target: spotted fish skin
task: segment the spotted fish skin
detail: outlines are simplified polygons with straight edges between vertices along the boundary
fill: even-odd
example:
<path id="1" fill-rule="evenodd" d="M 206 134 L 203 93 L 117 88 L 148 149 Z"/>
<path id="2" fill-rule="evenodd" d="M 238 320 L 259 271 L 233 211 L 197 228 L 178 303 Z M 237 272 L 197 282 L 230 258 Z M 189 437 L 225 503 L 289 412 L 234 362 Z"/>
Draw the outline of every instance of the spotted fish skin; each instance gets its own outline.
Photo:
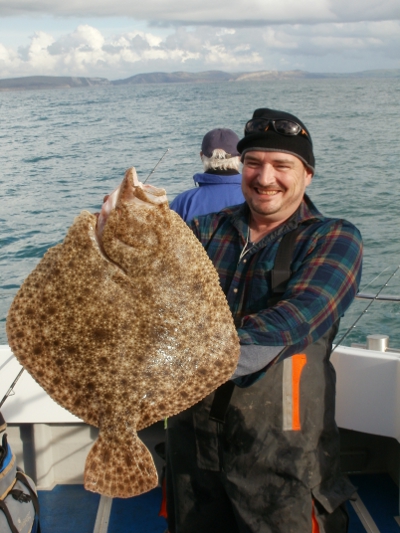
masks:
<path id="1" fill-rule="evenodd" d="M 240 348 L 231 313 L 219 283 L 218 275 L 204 250 L 191 231 L 178 215 L 169 209 L 164 190 L 140 185 L 133 167 L 127 172 L 111 203 L 107 202 L 99 217 L 84 211 L 75 220 L 62 244 L 50 249 L 22 285 L 10 307 L 6 325 L 9 345 L 19 361 L 54 400 L 87 423 L 100 428 L 99 436 L 89 453 L 85 466 L 84 481 L 87 489 L 112 497 L 130 497 L 152 489 L 157 485 L 157 474 L 151 454 L 137 436 L 138 430 L 190 407 L 230 378 L 236 366 Z"/>

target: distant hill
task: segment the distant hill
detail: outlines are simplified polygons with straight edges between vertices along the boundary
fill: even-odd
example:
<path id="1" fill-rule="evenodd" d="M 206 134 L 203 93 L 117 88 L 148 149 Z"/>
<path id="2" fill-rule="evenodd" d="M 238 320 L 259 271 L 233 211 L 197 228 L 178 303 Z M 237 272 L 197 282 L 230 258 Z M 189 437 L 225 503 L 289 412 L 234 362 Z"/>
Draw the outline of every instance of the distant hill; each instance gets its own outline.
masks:
<path id="1" fill-rule="evenodd" d="M 167 73 L 159 72 L 140 74 L 135 75 L 126 79 L 112 81 L 113 85 L 130 84 L 164 83 L 200 83 L 221 82 L 234 81 L 237 75 L 220 71 L 208 71 L 197 73 L 179 72 Z"/>
<path id="2" fill-rule="evenodd" d="M 159 72 L 139 74 L 133 76 L 126 79 L 112 81 L 111 83 L 115 85 L 128 84 L 171 83 L 188 83 L 233 82 L 258 81 L 296 79 L 351 78 L 400 78 L 400 69 L 394 70 L 374 70 L 351 73 L 312 73 L 300 70 L 286 71 L 278 71 L 274 70 L 250 72 L 238 73 L 229 73 L 221 71 L 209 71 L 197 73 L 180 72 L 166 73 Z"/>
<path id="3" fill-rule="evenodd" d="M 12 78 L 0 80 L 0 91 L 21 90 L 43 89 L 58 88 L 68 88 L 85 87 L 103 85 L 110 85 L 110 81 L 104 78 L 73 77 L 41 76 L 30 76 L 28 77 Z"/>
<path id="4" fill-rule="evenodd" d="M 294 71 L 263 71 L 243 73 L 229 73 L 221 71 L 209 71 L 197 73 L 179 72 L 167 73 L 159 72 L 139 74 L 133 76 L 126 79 L 112 81 L 112 84 L 118 85 L 125 84 L 171 83 L 196 83 L 254 81 L 282 79 L 318 77 L 322 75 L 315 75 L 299 70 Z"/>
<path id="5" fill-rule="evenodd" d="M 220 71 L 208 71 L 196 73 L 184 72 L 176 72 L 170 73 L 158 72 L 138 74 L 125 79 L 111 81 L 105 78 L 42 76 L 34 76 L 4 79 L 0 80 L 0 91 L 67 88 L 88 87 L 111 85 L 140 84 L 179 83 L 212 83 L 262 81 L 297 79 L 346 79 L 350 78 L 357 79 L 373 78 L 386 79 L 400 78 L 400 69 L 385 70 L 371 70 L 352 73 L 312 73 L 300 70 L 286 71 L 269 70 L 253 72 L 231 73 Z"/>

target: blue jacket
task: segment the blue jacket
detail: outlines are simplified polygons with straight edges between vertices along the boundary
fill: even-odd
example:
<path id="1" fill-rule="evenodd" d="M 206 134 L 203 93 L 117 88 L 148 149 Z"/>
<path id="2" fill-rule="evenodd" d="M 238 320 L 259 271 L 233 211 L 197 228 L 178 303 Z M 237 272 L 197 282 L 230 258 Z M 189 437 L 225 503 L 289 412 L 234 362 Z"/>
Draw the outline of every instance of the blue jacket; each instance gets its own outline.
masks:
<path id="1" fill-rule="evenodd" d="M 241 189 L 241 183 L 242 177 L 240 173 L 236 174 L 232 174 L 224 173 L 220 174 L 204 173 L 198 173 L 193 176 L 195 184 L 197 183 L 199 186 L 184 192 L 176 196 L 174 200 L 170 203 L 170 208 L 179 214 L 183 220 L 188 221 L 194 217 L 219 211 L 227 207 L 243 203 L 245 201 Z"/>

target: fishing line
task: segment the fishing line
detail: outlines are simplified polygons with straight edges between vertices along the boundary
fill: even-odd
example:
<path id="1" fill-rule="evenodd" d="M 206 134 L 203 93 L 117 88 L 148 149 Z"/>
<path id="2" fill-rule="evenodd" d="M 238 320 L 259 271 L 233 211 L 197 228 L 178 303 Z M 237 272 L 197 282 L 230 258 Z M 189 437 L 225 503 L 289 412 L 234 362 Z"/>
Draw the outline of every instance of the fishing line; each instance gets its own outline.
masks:
<path id="1" fill-rule="evenodd" d="M 384 269 L 376 276 L 371 280 L 367 284 L 364 288 L 364 290 L 366 289 L 377 279 L 385 272 L 387 271 L 389 267 L 387 267 Z"/>
<path id="2" fill-rule="evenodd" d="M 161 157 L 153 169 L 149 174 L 143 183 L 143 185 L 145 184 L 148 179 L 154 172 L 165 156 L 169 150 L 169 148 L 168 147 Z"/>
<path id="3" fill-rule="evenodd" d="M 367 312 L 369 308 L 378 298 L 383 289 L 388 285 L 390 281 L 395 275 L 400 268 L 399 264 L 394 271 L 380 288 L 376 294 L 371 298 L 371 300 L 364 310 L 363 310 L 355 321 L 348 329 L 342 337 L 337 343 L 332 350 L 331 353 L 340 345 L 350 332 L 356 325 L 363 315 Z"/>

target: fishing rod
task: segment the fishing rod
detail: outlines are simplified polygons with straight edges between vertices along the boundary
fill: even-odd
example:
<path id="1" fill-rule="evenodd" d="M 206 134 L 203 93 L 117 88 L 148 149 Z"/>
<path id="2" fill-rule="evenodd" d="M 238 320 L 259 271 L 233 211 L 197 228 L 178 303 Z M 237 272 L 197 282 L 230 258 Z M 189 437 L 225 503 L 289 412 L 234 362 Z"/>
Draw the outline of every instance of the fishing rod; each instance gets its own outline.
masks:
<path id="1" fill-rule="evenodd" d="M 5 395 L 2 399 L 0 403 L 0 409 L 6 400 L 12 393 L 15 386 L 22 374 L 24 370 L 24 368 L 22 368 L 13 382 L 9 388 Z"/>
<path id="2" fill-rule="evenodd" d="M 390 281 L 395 275 L 400 268 L 399 264 L 394 271 L 384 283 L 375 295 L 372 295 L 360 293 L 360 299 L 369 299 L 371 300 L 367 306 L 363 310 L 352 325 L 348 329 L 342 337 L 333 348 L 331 354 L 339 346 L 348 335 L 362 317 L 368 310 L 371 305 L 377 300 L 392 301 L 398 301 L 397 297 L 384 297 L 378 298 L 383 289 L 388 285 Z"/>
<path id="3" fill-rule="evenodd" d="M 143 185 L 145 184 L 148 179 L 154 172 L 165 156 L 169 150 L 169 148 L 168 147 L 161 157 L 154 167 L 152 171 L 149 174 L 143 183 Z"/>
<path id="4" fill-rule="evenodd" d="M 16 377 L 8 390 L 5 395 L 2 399 L 0 403 L 0 409 L 4 403 L 9 396 L 13 393 L 13 390 L 16 384 L 20 378 L 24 370 L 24 368 L 22 368 Z M 145 184 L 149 177 L 154 173 L 156 169 L 163 159 L 169 150 L 169 148 L 168 147 L 147 177 L 143 184 Z"/>

